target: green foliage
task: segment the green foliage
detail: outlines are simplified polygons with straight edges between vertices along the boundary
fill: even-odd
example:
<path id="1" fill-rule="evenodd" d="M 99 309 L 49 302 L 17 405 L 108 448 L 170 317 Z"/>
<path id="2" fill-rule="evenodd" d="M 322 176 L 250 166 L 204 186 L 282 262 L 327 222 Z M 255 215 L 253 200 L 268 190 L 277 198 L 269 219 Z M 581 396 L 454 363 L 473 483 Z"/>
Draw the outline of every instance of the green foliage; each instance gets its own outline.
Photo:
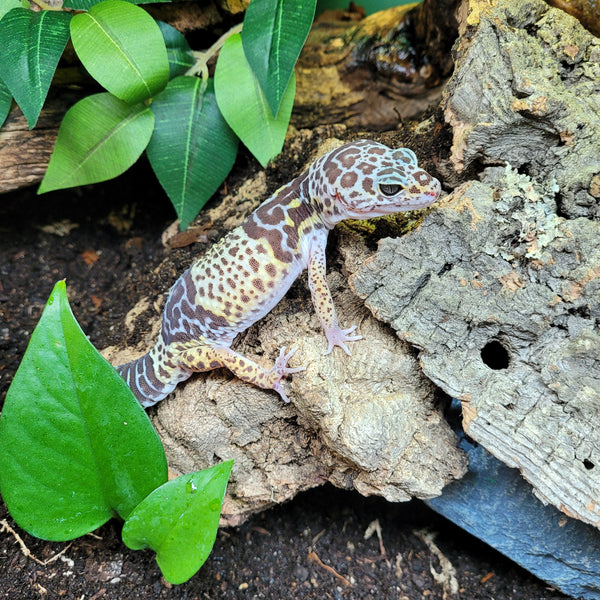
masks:
<path id="1" fill-rule="evenodd" d="M 169 65 L 169 78 L 172 79 L 178 76 L 183 75 L 194 65 L 195 61 L 192 51 L 183 35 L 173 27 L 161 21 L 157 21 L 163 37 L 166 48 Z"/>
<path id="2" fill-rule="evenodd" d="M 118 98 L 130 104 L 136 103 L 150 98 L 160 91 L 167 83 L 169 75 L 169 67 L 166 49 L 162 34 L 154 19 L 144 10 L 122 0 L 107 0 L 95 5 L 86 13 L 80 13 L 74 16 L 71 22 L 71 37 L 74 48 L 84 67 L 102 86 Z"/>
<path id="3" fill-rule="evenodd" d="M 154 118 L 151 109 L 140 103 L 130 106 L 108 93 L 101 93 L 84 98 L 76 103 L 66 114 L 60 126 L 55 149 L 51 157 L 46 174 L 40 186 L 39 193 L 69 187 L 103 181 L 121 174 L 137 160 L 149 142 L 154 126 Z"/>
<path id="4" fill-rule="evenodd" d="M 281 103 L 293 73 L 294 66 L 308 35 L 315 14 L 316 0 L 299 2 L 295 0 L 251 0 L 244 19 L 243 46 L 246 58 L 259 83 L 274 116 L 278 115 Z"/>
<path id="5" fill-rule="evenodd" d="M 35 126 L 49 89 L 50 83 L 61 55 L 69 38 L 69 23 L 72 16 L 67 13 L 51 11 L 34 12 L 20 7 L 11 10 L 4 15 L 0 21 L 0 46 L 3 50 L 0 65 L 0 77 L 21 108 L 31 129 Z M 40 47 L 44 47 L 43 53 L 36 50 Z"/>
<path id="6" fill-rule="evenodd" d="M 276 118 L 272 113 L 266 98 L 258 82 L 245 57 L 240 34 L 236 34 L 227 39 L 221 51 L 215 73 L 215 82 L 217 101 L 226 120 L 242 141 L 264 167 L 272 157 L 276 156 L 282 149 L 291 113 L 295 91 L 295 79 L 293 75 L 288 85 Z"/>
<path id="7" fill-rule="evenodd" d="M 216 465 L 208 469 L 188 475 L 181 476 L 165 484 L 150 494 L 132 513 L 123 528 L 122 535 L 124 543 L 132 549 L 152 548 L 156 553 L 156 559 L 166 580 L 176 584 L 185 582 L 203 565 L 214 544 L 227 482 L 233 464 L 231 460 Z"/>
<path id="8" fill-rule="evenodd" d="M 117 513 L 124 518 L 156 487 L 166 481 L 167 467 L 161 443 L 144 411 L 119 375 L 94 349 L 75 320 L 68 304 L 64 282 L 58 282 L 52 293 L 9 390 L 0 419 L 0 490 L 11 515 L 22 528 L 35 536 L 50 540 L 69 540 L 93 530 Z"/>
<path id="9" fill-rule="evenodd" d="M 203 92 L 201 80 L 196 77 L 181 76 L 172 80 L 164 91 L 155 98 L 151 106 L 156 120 L 155 129 L 147 149 L 148 158 L 157 177 L 169 196 L 180 219 L 182 228 L 186 228 L 205 203 L 218 188 L 233 166 L 237 152 L 238 140 L 220 114 L 216 101 L 211 79 Z"/>
<path id="10" fill-rule="evenodd" d="M 146 414 L 120 376 L 93 347 L 79 327 L 69 307 L 64 281 L 55 286 L 8 392 L 0 420 L 0 491 L 12 516 L 19 525 L 32 535 L 54 541 L 69 540 L 92 531 L 117 514 L 124 519 L 123 540 L 133 549 L 152 547 L 157 553 L 157 560 L 166 578 L 176 584 L 189 579 L 204 563 L 214 543 L 223 499 L 232 461 L 167 482 L 167 465 L 163 447 Z"/>
<path id="11" fill-rule="evenodd" d="M 65 0 L 64 5 L 65 8 L 73 9 L 78 10 L 88 11 L 94 6 L 104 1 L 105 0 Z M 129 3 L 137 5 L 141 4 L 154 3 L 161 3 L 170 2 L 173 0 L 123 0 Z"/>
<path id="12" fill-rule="evenodd" d="M 85 69 L 110 95 L 97 95 L 80 101 L 65 115 L 47 172 L 38 193 L 102 181 L 124 172 L 146 149 L 154 171 L 173 204 L 184 230 L 221 184 L 232 167 L 240 138 L 263 166 L 281 151 L 292 110 L 295 89 L 294 66 L 311 24 L 317 1 L 295 2 L 291 0 L 251 0 L 240 35 L 238 26 L 222 36 L 207 52 L 192 52 L 183 35 L 164 23 L 157 23 L 140 5 L 143 0 L 66 0 L 64 10 L 86 11 L 73 15 L 67 12 L 45 10 L 34 12 L 22 7 L 19 0 L 0 0 L 0 44 L 7 48 L 8 60 L 0 62 L 0 125 L 6 117 L 13 96 L 32 127 L 37 120 L 61 54 L 70 35 L 75 51 Z M 207 63 L 219 50 L 214 82 L 209 79 Z M 197 74 L 202 76 L 193 83 L 190 79 Z"/>
<path id="13" fill-rule="evenodd" d="M 4 83 L 0 78 L 0 127 L 2 126 L 7 117 L 10 110 L 11 105 L 12 101 L 12 97 L 10 92 Z"/>
<path id="14" fill-rule="evenodd" d="M 29 3 L 24 0 L 0 0 L 0 19 L 8 12 L 14 8 L 20 7 L 23 8 L 28 8 Z"/>

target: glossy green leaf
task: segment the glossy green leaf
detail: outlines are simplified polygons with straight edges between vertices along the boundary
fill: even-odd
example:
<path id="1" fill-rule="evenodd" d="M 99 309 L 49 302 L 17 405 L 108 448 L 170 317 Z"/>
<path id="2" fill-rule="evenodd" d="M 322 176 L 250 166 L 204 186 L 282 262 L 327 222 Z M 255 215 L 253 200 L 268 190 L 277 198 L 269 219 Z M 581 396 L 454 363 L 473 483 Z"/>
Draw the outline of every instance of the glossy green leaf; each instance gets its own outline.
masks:
<path id="1" fill-rule="evenodd" d="M 315 14 L 316 0 L 252 0 L 249 5 L 243 23 L 242 39 L 245 55 L 267 99 L 273 115 L 277 115 L 285 92 L 292 76 L 295 64 L 308 35 Z"/>
<path id="2" fill-rule="evenodd" d="M 264 94 L 245 57 L 240 36 L 236 34 L 227 39 L 220 53 L 215 72 L 215 89 L 218 105 L 228 124 L 263 166 L 281 151 L 292 110 L 295 91 L 295 79 L 293 75 L 284 94 L 280 109 L 276 117 L 274 118 Z"/>
<path id="3" fill-rule="evenodd" d="M 0 77 L 4 82 L 25 116 L 30 128 L 34 128 L 47 95 L 50 84 L 58 63 L 69 37 L 69 23 L 72 15 L 64 12 L 52 11 L 35 12 L 22 8 L 13 8 L 0 19 L 0 47 L 2 51 L 0 62 Z"/>
<path id="4" fill-rule="evenodd" d="M 12 99 L 10 92 L 2 80 L 0 78 L 0 128 L 4 123 L 10 110 Z"/>
<path id="5" fill-rule="evenodd" d="M 95 529 L 117 513 L 124 519 L 154 489 L 166 481 L 167 473 L 166 459 L 161 443 L 144 411 L 113 367 L 95 350 L 75 320 L 68 304 L 64 280 L 56 284 L 8 392 L 0 419 L 0 490 L 11 515 L 22 528 L 35 536 L 56 541 L 72 539 Z"/>
<path id="6" fill-rule="evenodd" d="M 180 228 L 185 229 L 222 183 L 234 164 L 238 146 L 238 139 L 224 120 L 217 106 L 212 79 L 208 83 L 203 95 L 201 79 L 195 77 L 182 76 L 172 80 L 164 91 L 154 99 L 151 108 L 155 116 L 155 129 L 147 149 L 147 154 L 154 171 L 174 206 L 180 221 Z"/>
<path id="7" fill-rule="evenodd" d="M 14 8 L 27 8 L 23 4 L 22 0 L 0 0 L 0 19 L 7 13 Z"/>
<path id="8" fill-rule="evenodd" d="M 215 465 L 208 469 L 179 477 L 165 484 L 150 494 L 133 512 L 124 524 L 122 535 L 124 543 L 132 549 L 152 548 L 156 553 L 156 559 L 166 580 L 176 584 L 185 582 L 195 574 L 205 561 L 209 554 L 216 538 L 222 504 L 233 460 Z"/>
<path id="9" fill-rule="evenodd" d="M 59 130 L 56 144 L 45 175 L 37 193 L 43 193 L 48 191 L 103 181 L 117 176 L 129 168 L 139 157 L 149 142 L 154 126 L 154 118 L 151 110 L 143 104 L 129 105 L 106 93 L 101 93 L 84 98 L 71 107 L 64 117 Z"/>
<path id="10" fill-rule="evenodd" d="M 173 78 L 180 75 L 184 75 L 195 62 L 191 49 L 187 42 L 186 38 L 175 28 L 161 21 L 157 21 L 165 42 L 169 64 L 169 77 Z"/>
<path id="11" fill-rule="evenodd" d="M 165 45 L 160 29 L 152 17 L 143 9 L 123 0 L 106 0 L 93 6 L 88 12 L 75 15 L 71 22 L 71 35 L 74 48 L 84 67 L 101 85 L 118 98 L 131 104 L 150 98 L 164 88 L 169 78 L 169 67 Z"/>
<path id="12" fill-rule="evenodd" d="M 106 0 L 65 0 L 63 5 L 65 8 L 69 8 L 77 10 L 83 10 L 88 11 L 94 6 Z M 162 3 L 171 2 L 174 0 L 124 0 L 130 3 L 136 5 L 152 3 Z"/>

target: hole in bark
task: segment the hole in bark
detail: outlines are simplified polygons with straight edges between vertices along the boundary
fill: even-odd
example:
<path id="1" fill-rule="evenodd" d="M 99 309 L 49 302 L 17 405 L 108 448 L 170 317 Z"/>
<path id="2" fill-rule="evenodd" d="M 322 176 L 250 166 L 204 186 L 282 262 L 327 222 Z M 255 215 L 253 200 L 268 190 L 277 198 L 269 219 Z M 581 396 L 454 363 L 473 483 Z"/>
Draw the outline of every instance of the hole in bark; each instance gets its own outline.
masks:
<path id="1" fill-rule="evenodd" d="M 583 461 L 584 467 L 588 470 L 590 470 L 594 468 L 595 466 L 595 464 L 591 461 L 588 459 L 584 459 Z"/>
<path id="2" fill-rule="evenodd" d="M 490 369 L 497 370 L 506 369 L 509 365 L 509 354 L 506 348 L 497 340 L 492 340 L 483 347 L 481 351 L 481 359 Z"/>

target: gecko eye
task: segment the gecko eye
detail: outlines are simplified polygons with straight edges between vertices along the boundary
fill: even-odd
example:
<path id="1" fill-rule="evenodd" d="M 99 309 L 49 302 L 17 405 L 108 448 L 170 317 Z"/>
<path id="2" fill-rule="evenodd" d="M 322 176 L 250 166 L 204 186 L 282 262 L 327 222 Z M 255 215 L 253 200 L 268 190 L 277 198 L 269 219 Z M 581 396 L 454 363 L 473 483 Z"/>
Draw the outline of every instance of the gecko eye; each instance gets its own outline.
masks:
<path id="1" fill-rule="evenodd" d="M 385 196 L 389 197 L 394 196 L 400 192 L 403 188 L 403 186 L 396 184 L 379 184 L 379 191 Z"/>

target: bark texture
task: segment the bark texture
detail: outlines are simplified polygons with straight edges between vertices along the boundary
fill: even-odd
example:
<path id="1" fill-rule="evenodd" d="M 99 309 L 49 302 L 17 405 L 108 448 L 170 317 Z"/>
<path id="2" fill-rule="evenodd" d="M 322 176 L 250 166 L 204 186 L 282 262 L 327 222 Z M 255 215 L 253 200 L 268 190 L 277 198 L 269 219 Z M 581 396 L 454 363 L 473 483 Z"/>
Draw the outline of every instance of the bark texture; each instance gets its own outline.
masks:
<path id="1" fill-rule="evenodd" d="M 597 101 L 600 82 L 598 42 L 572 18 L 538 0 L 473 2 L 458 49 L 456 70 L 445 91 L 446 111 L 454 131 L 453 162 L 460 168 L 476 160 L 517 166 L 489 167 L 480 174 L 482 181 L 466 183 L 431 211 L 417 231 L 403 238 L 382 240 L 376 257 L 365 264 L 351 279 L 351 284 L 376 316 L 392 325 L 400 338 L 423 349 L 420 360 L 426 375 L 447 393 L 463 401 L 463 425 L 468 434 L 507 465 L 519 468 L 541 499 L 588 523 L 600 526 L 600 226 L 594 179 L 600 171 L 597 155 L 599 108 Z"/>
<path id="2" fill-rule="evenodd" d="M 456 70 L 444 91 L 446 117 L 453 127 L 452 161 L 459 172 L 474 163 L 499 164 L 506 162 L 539 179 L 555 178 L 560 188 L 559 209 L 568 217 L 600 217 L 600 161 L 598 157 L 598 141 L 600 132 L 600 40 L 585 30 L 577 20 L 558 9 L 551 8 L 541 0 L 510 2 L 498 0 L 490 2 L 469 2 L 469 12 L 463 23 L 465 31 L 456 48 Z"/>

